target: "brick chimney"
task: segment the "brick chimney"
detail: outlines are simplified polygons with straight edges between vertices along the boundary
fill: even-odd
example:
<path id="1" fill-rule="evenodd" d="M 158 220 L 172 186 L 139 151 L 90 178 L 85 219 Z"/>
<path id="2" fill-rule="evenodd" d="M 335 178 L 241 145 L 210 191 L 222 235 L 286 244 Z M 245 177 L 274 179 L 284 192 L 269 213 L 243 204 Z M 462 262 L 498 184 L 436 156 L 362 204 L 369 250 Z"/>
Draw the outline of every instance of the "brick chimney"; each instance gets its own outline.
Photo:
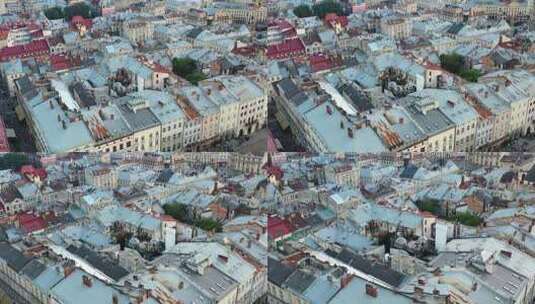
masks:
<path id="1" fill-rule="evenodd" d="M 346 275 L 341 277 L 340 281 L 340 285 L 341 289 L 345 288 L 351 281 L 353 278 L 353 276 L 349 274 Z"/>
<path id="2" fill-rule="evenodd" d="M 73 264 L 69 263 L 65 263 L 63 266 L 63 271 L 64 277 L 68 277 L 74 270 L 75 268 Z"/>
<path id="3" fill-rule="evenodd" d="M 85 275 L 82 276 L 82 281 L 83 285 L 84 285 L 89 288 L 93 287 L 92 286 L 92 280 L 89 276 Z"/>
<path id="4" fill-rule="evenodd" d="M 376 298 L 378 294 L 378 288 L 369 283 L 367 283 L 365 289 L 366 287 L 366 294 L 368 295 Z"/>

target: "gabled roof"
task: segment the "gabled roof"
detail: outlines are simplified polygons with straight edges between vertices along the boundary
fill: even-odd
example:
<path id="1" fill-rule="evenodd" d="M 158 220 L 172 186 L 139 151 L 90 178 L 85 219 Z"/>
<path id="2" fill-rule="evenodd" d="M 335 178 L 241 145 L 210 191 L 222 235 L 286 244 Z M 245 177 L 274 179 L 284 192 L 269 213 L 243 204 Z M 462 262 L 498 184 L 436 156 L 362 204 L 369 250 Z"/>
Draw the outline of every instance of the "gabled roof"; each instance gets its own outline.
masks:
<path id="1" fill-rule="evenodd" d="M 294 271 L 295 269 L 285 264 L 281 263 L 281 262 L 270 257 L 268 257 L 268 280 L 272 283 L 280 287 L 288 278 Z"/>
<path id="2" fill-rule="evenodd" d="M 31 261 L 31 258 L 24 256 L 20 251 L 8 244 L 0 243 L 0 258 L 4 260 L 10 268 L 11 268 L 17 273 L 23 269 L 25 265 Z"/>

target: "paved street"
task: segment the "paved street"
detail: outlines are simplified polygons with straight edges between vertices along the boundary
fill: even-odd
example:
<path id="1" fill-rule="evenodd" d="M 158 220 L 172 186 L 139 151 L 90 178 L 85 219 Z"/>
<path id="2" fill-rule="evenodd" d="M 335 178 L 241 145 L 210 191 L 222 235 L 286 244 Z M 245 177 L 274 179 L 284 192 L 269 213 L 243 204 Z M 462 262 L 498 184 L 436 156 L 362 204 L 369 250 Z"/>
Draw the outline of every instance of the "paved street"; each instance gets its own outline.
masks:
<path id="1" fill-rule="evenodd" d="M 268 104 L 268 127 L 272 133 L 273 137 L 279 140 L 283 148 L 282 151 L 289 152 L 299 152 L 304 151 L 304 148 L 299 145 L 294 138 L 290 130 L 291 129 L 283 130 L 281 127 L 278 121 L 277 122 L 276 114 L 278 110 L 274 101 L 270 100 Z"/>
<path id="2" fill-rule="evenodd" d="M 14 130 L 17 138 L 14 140 L 10 140 L 11 150 L 19 152 L 36 152 L 36 150 L 33 139 L 26 126 L 25 123 L 18 120 L 14 108 L 16 103 L 15 99 L 8 96 L 7 89 L 4 87 L 0 87 L 0 113 L 4 122 L 6 127 Z"/>

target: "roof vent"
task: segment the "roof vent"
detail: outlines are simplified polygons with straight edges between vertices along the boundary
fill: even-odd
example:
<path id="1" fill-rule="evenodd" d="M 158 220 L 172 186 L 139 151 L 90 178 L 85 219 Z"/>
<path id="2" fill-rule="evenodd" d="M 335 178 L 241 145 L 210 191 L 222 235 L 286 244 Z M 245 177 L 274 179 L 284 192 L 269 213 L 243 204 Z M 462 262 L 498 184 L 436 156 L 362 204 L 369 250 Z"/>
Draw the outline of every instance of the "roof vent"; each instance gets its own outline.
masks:
<path id="1" fill-rule="evenodd" d="M 92 280 L 89 276 L 85 275 L 82 276 L 82 281 L 83 285 L 89 288 L 93 287 L 92 286 Z"/>
<path id="2" fill-rule="evenodd" d="M 367 283 L 365 289 L 366 287 L 366 294 L 368 295 L 376 298 L 378 294 L 378 288 L 369 283 Z"/>

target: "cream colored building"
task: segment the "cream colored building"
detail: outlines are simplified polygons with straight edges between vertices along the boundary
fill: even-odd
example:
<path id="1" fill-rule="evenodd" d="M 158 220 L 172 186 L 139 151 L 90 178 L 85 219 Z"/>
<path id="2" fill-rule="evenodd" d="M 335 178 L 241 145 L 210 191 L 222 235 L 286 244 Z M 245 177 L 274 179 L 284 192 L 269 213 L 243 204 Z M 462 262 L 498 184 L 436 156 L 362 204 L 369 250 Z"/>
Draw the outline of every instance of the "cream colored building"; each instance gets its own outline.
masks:
<path id="1" fill-rule="evenodd" d="M 345 164 L 344 165 L 334 166 L 325 166 L 325 178 L 327 182 L 332 183 L 339 185 L 345 185 L 354 187 L 359 188 L 360 176 L 360 167 L 356 164 L 353 165 Z"/>
<path id="2" fill-rule="evenodd" d="M 85 184 L 93 186 L 100 189 L 115 189 L 117 186 L 117 173 L 114 168 L 102 167 L 90 167 L 86 168 L 84 172 Z"/>
<path id="3" fill-rule="evenodd" d="M 260 22 L 265 22 L 267 19 L 267 15 L 268 11 L 267 7 L 245 6 L 242 8 L 225 8 L 220 10 L 216 12 L 215 17 L 216 22 L 230 22 L 228 21 L 239 23 L 254 24 Z"/>
<path id="4" fill-rule="evenodd" d="M 140 20 L 134 19 L 136 20 L 129 20 L 123 23 L 122 28 L 122 34 L 134 44 L 139 44 L 143 43 L 147 40 L 152 39 L 154 32 L 154 25 L 150 21 L 144 20 Z"/>
<path id="5" fill-rule="evenodd" d="M 412 23 L 410 19 L 406 18 L 388 18 L 380 21 L 382 22 L 380 24 L 381 32 L 397 40 L 406 38 L 411 36 L 412 32 Z"/>

